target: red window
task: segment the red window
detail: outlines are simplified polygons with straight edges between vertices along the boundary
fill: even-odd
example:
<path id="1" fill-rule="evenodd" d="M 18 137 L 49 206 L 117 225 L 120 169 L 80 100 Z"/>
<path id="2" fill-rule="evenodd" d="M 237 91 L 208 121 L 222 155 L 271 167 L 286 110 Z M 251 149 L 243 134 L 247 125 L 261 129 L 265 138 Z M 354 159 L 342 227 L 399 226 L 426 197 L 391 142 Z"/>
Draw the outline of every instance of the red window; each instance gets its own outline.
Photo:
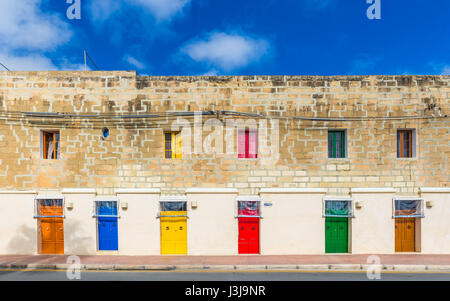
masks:
<path id="1" fill-rule="evenodd" d="M 243 130 L 239 130 L 238 133 L 238 158 L 257 158 L 258 148 L 257 130 L 251 129 L 247 129 Z"/>

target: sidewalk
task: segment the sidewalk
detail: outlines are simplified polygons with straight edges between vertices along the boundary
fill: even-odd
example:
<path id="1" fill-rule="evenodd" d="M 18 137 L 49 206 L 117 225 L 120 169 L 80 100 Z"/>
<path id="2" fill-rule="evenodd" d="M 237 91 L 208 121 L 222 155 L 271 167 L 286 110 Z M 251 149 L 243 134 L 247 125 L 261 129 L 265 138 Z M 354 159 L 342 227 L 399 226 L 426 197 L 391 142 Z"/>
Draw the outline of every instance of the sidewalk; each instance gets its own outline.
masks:
<path id="1" fill-rule="evenodd" d="M 81 269 L 86 270 L 283 270 L 316 271 L 338 270 L 343 271 L 365 271 L 370 264 L 366 263 L 369 255 L 358 255 L 347 254 L 343 255 L 252 255 L 230 256 L 117 256 L 106 255 L 79 256 L 81 263 Z M 383 271 L 438 272 L 450 272 L 450 255 L 404 254 L 395 254 L 393 255 L 378 255 Z M 68 255 L 0 255 L 0 269 L 29 269 L 36 270 L 41 269 L 64 270 L 71 266 L 67 262 Z"/>

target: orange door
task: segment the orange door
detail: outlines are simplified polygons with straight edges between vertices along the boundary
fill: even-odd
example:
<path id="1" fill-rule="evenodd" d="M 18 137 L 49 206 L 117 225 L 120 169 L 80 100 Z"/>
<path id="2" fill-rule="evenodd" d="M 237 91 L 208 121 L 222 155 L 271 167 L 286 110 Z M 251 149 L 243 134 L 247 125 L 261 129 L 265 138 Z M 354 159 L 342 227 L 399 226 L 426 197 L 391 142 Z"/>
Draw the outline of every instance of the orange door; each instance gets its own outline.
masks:
<path id="1" fill-rule="evenodd" d="M 415 252 L 415 218 L 397 218 L 395 222 L 395 252 Z"/>
<path id="2" fill-rule="evenodd" d="M 40 229 L 40 254 L 64 254 L 64 236 L 63 217 L 45 217 L 40 219 L 39 223 Z M 40 207 L 40 216 L 63 216 L 62 200 L 42 200 Z"/>

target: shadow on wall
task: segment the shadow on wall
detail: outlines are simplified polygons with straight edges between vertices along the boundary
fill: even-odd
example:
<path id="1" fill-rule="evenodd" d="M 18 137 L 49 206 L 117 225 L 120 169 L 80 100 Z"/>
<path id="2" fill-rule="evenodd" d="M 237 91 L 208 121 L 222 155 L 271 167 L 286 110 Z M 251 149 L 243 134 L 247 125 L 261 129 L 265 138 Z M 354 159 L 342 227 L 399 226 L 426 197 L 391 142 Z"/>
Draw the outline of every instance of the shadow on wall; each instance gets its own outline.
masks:
<path id="1" fill-rule="evenodd" d="M 7 247 L 8 254 L 13 254 L 24 255 L 35 254 L 37 251 L 37 233 L 35 228 L 29 227 L 25 225 L 21 225 L 17 232 L 17 235 L 10 240 Z"/>
<path id="2" fill-rule="evenodd" d="M 96 253 L 95 247 L 96 242 L 92 236 L 86 234 L 83 228 L 80 221 L 66 220 L 64 224 L 65 240 L 65 250 L 67 255 L 91 255 Z"/>

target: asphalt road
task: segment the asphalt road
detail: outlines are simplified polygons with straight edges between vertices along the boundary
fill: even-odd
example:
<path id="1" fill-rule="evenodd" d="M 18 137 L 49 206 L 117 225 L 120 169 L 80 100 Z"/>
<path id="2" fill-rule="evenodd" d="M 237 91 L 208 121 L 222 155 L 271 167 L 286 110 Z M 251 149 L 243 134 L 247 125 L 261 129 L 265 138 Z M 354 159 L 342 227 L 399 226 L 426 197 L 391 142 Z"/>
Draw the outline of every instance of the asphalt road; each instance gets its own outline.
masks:
<path id="1" fill-rule="evenodd" d="M 349 272 L 316 272 L 312 273 L 308 272 L 284 271 L 241 271 L 237 272 L 217 271 L 143 271 L 139 272 L 131 271 L 81 271 L 80 276 L 82 281 L 379 281 L 368 279 L 365 272 L 347 273 Z M 0 281 L 80 281 L 78 280 L 69 280 L 65 271 L 29 271 L 7 270 L 0 270 Z M 381 281 L 450 281 L 450 273 L 423 273 L 419 274 L 405 273 L 394 273 L 390 272 L 381 274 Z"/>

